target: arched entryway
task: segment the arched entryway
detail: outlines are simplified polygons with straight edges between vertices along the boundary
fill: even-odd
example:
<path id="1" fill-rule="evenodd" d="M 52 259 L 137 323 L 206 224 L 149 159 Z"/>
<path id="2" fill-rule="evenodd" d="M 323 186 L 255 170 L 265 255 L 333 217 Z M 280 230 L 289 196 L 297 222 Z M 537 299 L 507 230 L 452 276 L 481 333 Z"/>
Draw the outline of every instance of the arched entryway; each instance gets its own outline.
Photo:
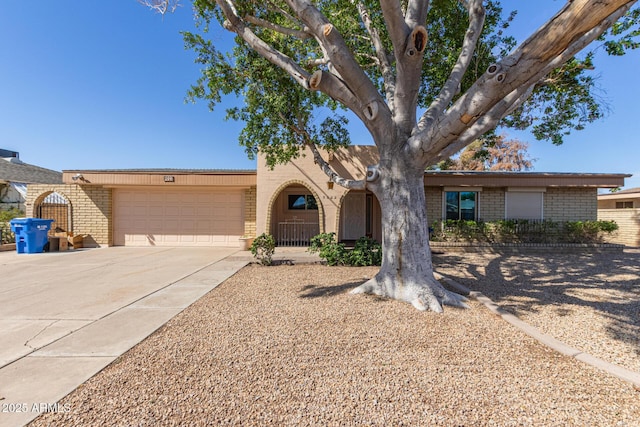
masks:
<path id="1" fill-rule="evenodd" d="M 33 216 L 36 218 L 49 219 L 55 220 L 49 232 L 51 234 L 57 232 L 67 232 L 72 231 L 72 206 L 68 199 L 63 195 L 57 192 L 48 192 L 50 193 L 45 193 L 38 197 L 34 206 Z"/>
<path id="2" fill-rule="evenodd" d="M 277 246 L 308 246 L 312 237 L 324 231 L 324 211 L 318 195 L 302 181 L 291 181 L 284 184 L 276 191 L 271 199 L 267 220 L 270 234 L 274 236 Z"/>
<path id="3" fill-rule="evenodd" d="M 374 194 L 368 191 L 363 191 L 351 190 L 344 194 L 340 202 L 339 216 L 338 220 L 339 226 L 338 240 L 349 243 L 353 242 L 361 237 L 366 236 L 381 242 L 382 238 L 381 221 L 381 209 L 378 200 Z"/>

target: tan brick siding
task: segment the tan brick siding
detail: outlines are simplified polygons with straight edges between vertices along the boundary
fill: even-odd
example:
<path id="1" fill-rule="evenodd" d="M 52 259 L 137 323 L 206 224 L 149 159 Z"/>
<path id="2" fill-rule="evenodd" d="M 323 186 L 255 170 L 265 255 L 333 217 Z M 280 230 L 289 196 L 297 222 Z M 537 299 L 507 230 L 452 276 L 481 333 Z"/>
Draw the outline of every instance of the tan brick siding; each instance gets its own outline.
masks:
<path id="1" fill-rule="evenodd" d="M 427 219 L 430 226 L 434 221 L 442 220 L 442 207 L 443 193 L 441 187 L 425 187 L 425 194 L 427 210 Z"/>
<path id="2" fill-rule="evenodd" d="M 313 155 L 307 150 L 304 155 L 284 165 L 278 165 L 272 170 L 267 167 L 263 156 L 258 156 L 257 167 L 258 184 L 257 189 L 257 215 L 256 222 L 257 234 L 273 232 L 272 228 L 275 216 L 273 214 L 274 205 L 279 195 L 290 185 L 302 185 L 313 194 L 318 203 L 318 212 L 320 232 L 339 232 L 339 215 L 343 199 L 348 190 L 337 185 L 327 186 L 328 177 L 314 162 Z M 370 147 L 362 146 L 352 146 L 346 149 L 341 149 L 331 155 L 323 152 L 323 157 L 345 178 L 358 180 L 365 177 L 367 165 L 377 164 L 377 156 Z"/>
<path id="3" fill-rule="evenodd" d="M 504 219 L 505 215 L 505 194 L 503 188 L 484 188 L 479 194 L 479 219 L 486 221 L 495 221 Z"/>
<path id="4" fill-rule="evenodd" d="M 548 220 L 557 221 L 597 220 L 597 188 L 564 188 L 548 188 L 544 196 L 544 219 Z"/>
<path id="5" fill-rule="evenodd" d="M 256 237 L 256 217 L 257 201 L 256 199 L 257 191 L 256 187 L 251 187 L 250 189 L 246 189 L 244 195 L 245 199 L 244 218 L 244 236 L 249 237 Z"/>
<path id="6" fill-rule="evenodd" d="M 56 192 L 66 197 L 71 206 L 71 230 L 76 235 L 85 234 L 84 245 L 88 247 L 107 246 L 112 244 L 112 194 L 111 189 L 90 186 L 66 185 L 33 184 L 28 186 L 26 206 L 26 217 L 33 217 L 35 208 L 49 193 Z"/>
<path id="7" fill-rule="evenodd" d="M 598 209 L 598 220 L 611 220 L 615 221 L 619 228 L 619 229 L 606 239 L 608 243 L 615 243 L 635 247 L 640 247 L 640 209 Z"/>

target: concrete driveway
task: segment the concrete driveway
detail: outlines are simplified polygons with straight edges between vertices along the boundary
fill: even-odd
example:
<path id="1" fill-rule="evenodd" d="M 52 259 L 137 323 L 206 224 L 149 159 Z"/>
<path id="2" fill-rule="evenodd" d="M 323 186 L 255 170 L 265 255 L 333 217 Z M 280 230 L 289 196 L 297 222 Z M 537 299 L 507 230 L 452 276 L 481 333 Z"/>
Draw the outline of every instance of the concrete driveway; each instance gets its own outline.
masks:
<path id="1" fill-rule="evenodd" d="M 38 254 L 18 254 L 14 252 L 0 252 L 0 418 L 0 426 L 22 425 L 46 410 L 61 410 L 54 403 L 85 381 L 245 265 L 251 259 L 246 256 L 231 256 L 239 251 L 234 248 L 136 248 L 114 247 L 67 252 Z"/>

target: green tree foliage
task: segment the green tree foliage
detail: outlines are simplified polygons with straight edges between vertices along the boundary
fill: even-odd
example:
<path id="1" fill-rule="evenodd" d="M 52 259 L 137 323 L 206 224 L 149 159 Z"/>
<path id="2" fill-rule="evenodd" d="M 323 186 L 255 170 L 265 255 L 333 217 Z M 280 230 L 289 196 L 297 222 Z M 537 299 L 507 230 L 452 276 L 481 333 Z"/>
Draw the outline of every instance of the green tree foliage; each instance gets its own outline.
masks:
<path id="1" fill-rule="evenodd" d="M 340 103 L 316 91 L 308 91 L 236 36 L 236 46 L 229 52 L 222 51 L 206 34 L 213 20 L 225 26 L 225 18 L 213 1 L 195 0 L 194 5 L 203 33 L 183 32 L 186 47 L 197 52 L 196 62 L 202 65 L 202 75 L 187 94 L 189 100 L 205 99 L 212 109 L 222 101 L 224 95 L 232 94 L 244 100 L 243 106 L 227 108 L 227 118 L 245 123 L 239 141 L 251 159 L 259 152 L 264 153 L 269 165 L 286 162 L 298 156 L 302 147 L 311 142 L 330 150 L 351 143 L 346 128 L 348 121 Z M 594 55 L 592 51 L 581 58 L 574 58 L 536 85 L 529 99 L 501 122 L 501 126 L 519 129 L 531 128 L 535 137 L 561 144 L 564 136 L 572 130 L 579 130 L 606 114 L 607 106 L 598 99 L 594 73 Z M 427 108 L 440 91 L 458 57 L 469 22 L 468 13 L 461 1 L 453 0 L 432 0 L 426 24 L 429 37 L 425 51 L 418 107 Z M 259 2 L 242 0 L 234 2 L 241 16 L 248 16 L 247 21 L 254 24 L 251 29 L 258 37 L 295 61 L 310 73 L 318 69 L 329 69 L 331 65 L 323 62 L 323 52 L 313 38 L 306 35 L 284 2 Z M 459 88 L 461 95 L 483 74 L 489 65 L 498 61 L 514 48 L 516 41 L 507 31 L 517 11 L 505 13 L 498 0 L 485 1 L 486 15 L 485 24 L 471 64 Z M 313 2 L 339 30 L 361 66 L 383 93 L 382 74 L 371 39 L 364 33 L 356 2 L 342 0 Z M 634 8 L 600 38 L 608 53 L 619 56 L 638 46 L 640 11 Z M 379 3 L 366 0 L 363 3 L 388 52 L 392 51 Z"/>

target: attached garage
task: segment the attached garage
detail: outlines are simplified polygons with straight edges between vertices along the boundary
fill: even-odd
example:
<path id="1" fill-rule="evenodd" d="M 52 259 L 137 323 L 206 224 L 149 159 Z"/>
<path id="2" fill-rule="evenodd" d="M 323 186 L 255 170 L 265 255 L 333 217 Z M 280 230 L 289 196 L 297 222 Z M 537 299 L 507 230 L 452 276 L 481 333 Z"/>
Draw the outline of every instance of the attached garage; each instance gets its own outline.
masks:
<path id="1" fill-rule="evenodd" d="M 114 244 L 128 246 L 237 246 L 239 237 L 244 234 L 244 192 L 240 190 L 212 189 L 183 189 L 115 188 L 113 194 L 114 218 Z"/>

